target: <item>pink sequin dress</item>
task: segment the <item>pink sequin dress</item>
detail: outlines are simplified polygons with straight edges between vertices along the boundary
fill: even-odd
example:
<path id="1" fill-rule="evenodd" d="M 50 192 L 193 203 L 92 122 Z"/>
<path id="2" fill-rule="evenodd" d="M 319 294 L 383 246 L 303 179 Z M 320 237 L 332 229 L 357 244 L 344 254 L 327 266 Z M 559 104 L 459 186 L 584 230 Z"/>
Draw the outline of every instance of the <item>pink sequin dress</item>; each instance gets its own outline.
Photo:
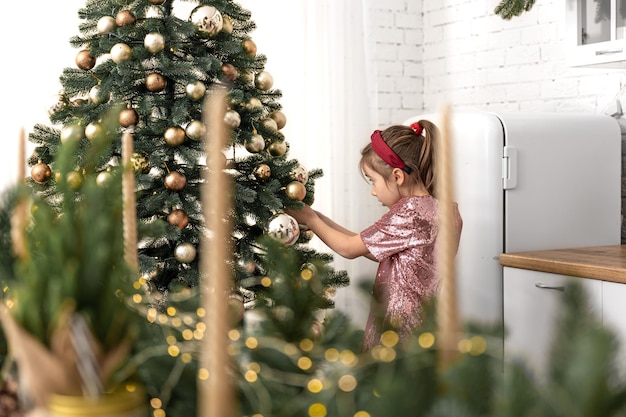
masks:
<path id="1" fill-rule="evenodd" d="M 401 342 L 422 324 L 422 310 L 424 301 L 436 295 L 439 289 L 439 283 L 436 272 L 435 259 L 435 245 L 438 229 L 437 200 L 430 195 L 405 197 L 400 200 L 374 224 L 361 232 L 360 236 L 371 254 L 380 262 L 373 287 L 373 299 L 365 330 L 362 350 L 368 350 L 380 343 L 381 332 L 391 326 L 399 333 Z"/>

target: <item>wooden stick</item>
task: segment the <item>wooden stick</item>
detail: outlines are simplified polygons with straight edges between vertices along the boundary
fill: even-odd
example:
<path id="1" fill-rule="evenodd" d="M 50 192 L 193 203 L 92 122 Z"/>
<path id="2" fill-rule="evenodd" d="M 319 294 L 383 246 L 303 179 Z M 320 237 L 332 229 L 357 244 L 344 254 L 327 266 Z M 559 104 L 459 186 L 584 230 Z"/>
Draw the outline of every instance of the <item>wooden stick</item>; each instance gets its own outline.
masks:
<path id="1" fill-rule="evenodd" d="M 231 360 L 227 352 L 229 323 L 227 315 L 228 307 L 228 293 L 232 287 L 232 274 L 229 264 L 232 254 L 230 242 L 232 227 L 228 220 L 232 204 L 230 198 L 232 194 L 231 179 L 225 172 L 225 158 L 223 152 L 226 145 L 226 134 L 224 120 L 226 105 L 226 96 L 224 90 L 213 88 L 205 102 L 203 110 L 204 122 L 208 128 L 206 133 L 205 144 L 208 166 L 204 176 L 205 184 L 202 190 L 202 203 L 206 210 L 204 217 L 207 221 L 208 232 L 203 236 L 200 266 L 202 301 L 206 313 L 204 319 L 207 330 L 204 337 L 204 346 L 201 356 L 201 367 L 208 371 L 208 379 L 199 381 L 199 417 L 235 417 L 234 386 L 228 371 Z"/>
<path id="2" fill-rule="evenodd" d="M 135 187 L 135 178 L 131 160 L 134 151 L 133 140 L 133 136 L 131 130 L 125 130 L 122 136 L 122 152 L 123 170 L 122 185 L 123 207 L 123 225 L 124 247 L 124 255 L 126 263 L 137 272 L 138 268 L 136 204 Z"/>
<path id="3" fill-rule="evenodd" d="M 458 356 L 458 343 L 461 329 L 457 301 L 454 260 L 456 249 L 456 241 L 455 220 L 453 208 L 452 164 L 450 146 L 450 111 L 449 106 L 445 106 L 442 112 L 442 118 L 440 128 L 441 135 L 437 144 L 436 159 L 438 175 L 437 182 L 437 196 L 439 204 L 439 210 L 440 228 L 438 234 L 438 266 L 441 282 L 441 288 L 437 303 L 437 322 L 439 338 L 439 365 L 445 368 Z"/>

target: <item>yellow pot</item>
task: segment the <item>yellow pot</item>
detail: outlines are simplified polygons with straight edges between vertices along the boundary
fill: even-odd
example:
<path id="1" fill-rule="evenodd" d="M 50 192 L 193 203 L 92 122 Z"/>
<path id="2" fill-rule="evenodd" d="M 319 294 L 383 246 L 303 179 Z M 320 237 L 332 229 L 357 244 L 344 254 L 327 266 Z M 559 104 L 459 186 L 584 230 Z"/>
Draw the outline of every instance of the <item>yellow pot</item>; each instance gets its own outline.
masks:
<path id="1" fill-rule="evenodd" d="M 53 395 L 49 398 L 48 407 L 48 411 L 49 417 L 85 417 L 89 416 L 98 417 L 143 417 L 147 416 L 147 401 L 144 391 L 136 388 L 134 391 L 118 391 L 95 398 L 79 396 L 73 396 Z"/>

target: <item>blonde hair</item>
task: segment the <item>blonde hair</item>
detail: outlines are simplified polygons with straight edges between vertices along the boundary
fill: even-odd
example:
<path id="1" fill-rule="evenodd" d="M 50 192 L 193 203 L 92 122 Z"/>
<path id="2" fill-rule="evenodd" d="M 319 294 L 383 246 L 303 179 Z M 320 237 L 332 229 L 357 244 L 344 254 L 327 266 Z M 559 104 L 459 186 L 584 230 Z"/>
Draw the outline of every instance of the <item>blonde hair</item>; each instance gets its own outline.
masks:
<path id="1" fill-rule="evenodd" d="M 427 120 L 419 120 L 418 123 L 423 129 L 422 133 L 416 134 L 412 127 L 401 125 L 392 125 L 381 132 L 381 136 L 387 144 L 404 162 L 406 166 L 410 168 L 409 178 L 413 178 L 417 183 L 421 183 L 431 195 L 435 196 L 435 185 L 436 181 L 435 170 L 435 148 L 439 132 L 435 124 Z M 393 168 L 381 159 L 373 149 L 370 142 L 362 150 L 359 166 L 361 170 L 366 166 L 386 178 L 391 174 Z"/>

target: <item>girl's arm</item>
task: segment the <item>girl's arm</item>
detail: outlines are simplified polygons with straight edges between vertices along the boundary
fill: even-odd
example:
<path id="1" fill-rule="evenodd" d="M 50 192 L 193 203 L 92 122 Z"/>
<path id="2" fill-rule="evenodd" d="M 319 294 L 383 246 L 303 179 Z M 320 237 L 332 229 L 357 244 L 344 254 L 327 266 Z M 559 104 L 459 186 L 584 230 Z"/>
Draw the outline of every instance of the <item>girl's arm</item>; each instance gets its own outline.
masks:
<path id="1" fill-rule="evenodd" d="M 350 231 L 339 225 L 327 217 L 311 209 L 311 207 L 306 205 L 300 210 L 288 211 L 288 214 L 295 218 L 300 224 L 304 224 L 311 230 L 329 247 L 340 256 L 351 259 L 361 256 L 371 255 L 361 239 L 360 235 Z"/>

